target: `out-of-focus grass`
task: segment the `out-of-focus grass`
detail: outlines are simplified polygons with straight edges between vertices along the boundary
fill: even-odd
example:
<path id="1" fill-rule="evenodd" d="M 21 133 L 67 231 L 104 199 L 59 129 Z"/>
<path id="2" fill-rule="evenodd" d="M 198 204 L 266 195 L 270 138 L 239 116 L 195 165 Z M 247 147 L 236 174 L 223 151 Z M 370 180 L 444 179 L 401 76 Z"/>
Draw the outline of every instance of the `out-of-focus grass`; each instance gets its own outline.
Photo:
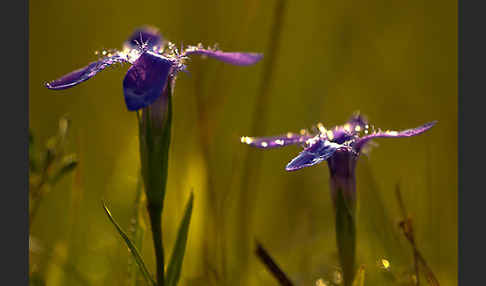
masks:
<path id="1" fill-rule="evenodd" d="M 320 121 L 330 126 L 343 122 L 356 110 L 361 110 L 377 127 L 398 129 L 407 128 L 433 120 L 440 122 L 427 134 L 404 140 L 381 139 L 368 157 L 361 156 L 357 169 L 358 209 L 357 262 L 366 268 L 365 285 L 388 285 L 377 262 L 384 258 L 390 262 L 390 270 L 398 275 L 413 266 L 413 257 L 407 242 L 396 225 L 401 216 L 393 191 L 399 181 L 407 210 L 413 217 L 417 245 L 442 285 L 457 285 L 457 6 L 455 1 L 359 2 L 314 1 L 288 1 L 283 14 L 285 18 L 280 31 L 280 48 L 272 65 L 273 76 L 267 82 L 266 120 L 258 134 L 251 134 L 259 88 L 269 54 L 256 66 L 238 68 L 214 61 L 195 58 L 191 61 L 188 74 L 181 74 L 175 87 L 173 131 L 164 219 L 165 245 L 169 250 L 174 244 L 186 201 L 192 187 L 196 196 L 181 279 L 181 285 L 224 285 L 238 275 L 247 276 L 249 285 L 275 285 L 275 281 L 253 255 L 252 248 L 242 254 L 239 233 L 246 227 L 250 247 L 254 237 L 262 241 L 296 285 L 314 285 L 319 278 L 331 282 L 338 263 L 334 236 L 334 221 L 328 186 L 328 171 L 324 164 L 289 174 L 283 169 L 300 148 L 261 152 L 240 144 L 239 136 L 276 134 L 308 127 Z M 48 0 L 30 2 L 30 126 L 40 143 L 56 132 L 58 118 L 68 112 L 72 121 L 72 132 L 67 149 L 78 154 L 79 165 L 73 174 L 61 180 L 41 206 L 31 232 L 41 246 L 62 259 L 39 258 L 38 270 L 51 285 L 125 285 L 129 282 L 127 269 L 128 251 L 116 236 L 99 203 L 100 199 L 107 199 L 122 228 L 129 228 L 139 169 L 136 115 L 127 111 L 123 102 L 121 82 L 127 67 L 105 71 L 77 87 L 63 91 L 48 91 L 42 84 L 93 60 L 95 50 L 119 47 L 134 28 L 144 24 L 156 25 L 167 38 L 177 43 L 217 43 L 225 50 L 267 52 L 277 1 L 154 1 L 139 3 L 122 0 L 116 3 L 93 1 L 72 2 Z M 259 160 L 257 177 L 249 176 L 242 190 L 243 161 L 255 162 Z M 150 235 L 144 235 L 142 255 L 150 269 L 154 269 Z M 242 193 L 252 194 L 247 221 L 238 219 Z M 241 255 L 247 255 L 248 272 L 241 273 Z"/>

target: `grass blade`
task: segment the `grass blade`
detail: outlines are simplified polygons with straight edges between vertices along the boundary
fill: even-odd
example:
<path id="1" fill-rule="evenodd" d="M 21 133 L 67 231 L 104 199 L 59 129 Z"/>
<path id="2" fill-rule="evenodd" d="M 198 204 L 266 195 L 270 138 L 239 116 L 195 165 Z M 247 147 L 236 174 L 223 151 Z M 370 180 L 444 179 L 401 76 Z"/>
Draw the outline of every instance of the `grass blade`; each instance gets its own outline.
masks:
<path id="1" fill-rule="evenodd" d="M 144 263 L 138 251 L 135 246 L 131 241 L 124 231 L 123 231 L 119 225 L 114 219 L 111 214 L 111 213 L 104 202 L 102 202 L 103 206 L 104 209 L 108 217 L 117 230 L 120 235 L 124 240 L 129 248 L 131 253 L 148 283 L 150 285 L 151 285 L 155 286 L 156 284 Z"/>
<path id="2" fill-rule="evenodd" d="M 187 240 L 190 221 L 192 212 L 193 204 L 193 194 L 192 191 L 185 210 L 184 216 L 179 227 L 178 233 L 175 245 L 173 249 L 172 255 L 170 261 L 167 272 L 166 281 L 167 286 L 174 286 L 178 283 L 180 276 L 183 261 L 186 245 Z"/>
<path id="3" fill-rule="evenodd" d="M 278 281 L 280 285 L 285 286 L 293 286 L 293 284 L 286 274 L 285 273 L 278 265 L 275 261 L 257 240 L 256 245 L 257 243 L 256 254 L 257 256 L 267 269 L 272 275 Z"/>
<path id="4" fill-rule="evenodd" d="M 136 192 L 133 209 L 133 213 L 131 221 L 131 225 L 130 236 L 133 243 L 138 250 L 142 252 L 143 239 L 145 232 L 145 227 L 141 213 L 140 213 L 143 202 L 143 198 L 142 177 L 140 173 L 139 176 L 136 188 Z M 129 285 L 134 286 L 140 285 L 141 280 L 139 278 L 139 274 L 138 265 L 135 265 L 130 258 L 129 265 Z"/>
<path id="5" fill-rule="evenodd" d="M 425 259 L 419 251 L 417 245 L 415 241 L 414 231 L 412 223 L 412 220 L 409 216 L 405 208 L 405 205 L 402 198 L 399 186 L 398 184 L 396 187 L 396 194 L 399 206 L 402 212 L 403 220 L 400 221 L 399 226 L 402 230 L 404 235 L 410 243 L 412 247 L 414 258 L 414 265 L 416 273 L 417 285 L 421 284 L 420 283 L 420 277 L 419 268 L 421 268 L 429 285 L 436 286 L 440 285 L 436 277 L 433 272 L 429 267 Z"/>

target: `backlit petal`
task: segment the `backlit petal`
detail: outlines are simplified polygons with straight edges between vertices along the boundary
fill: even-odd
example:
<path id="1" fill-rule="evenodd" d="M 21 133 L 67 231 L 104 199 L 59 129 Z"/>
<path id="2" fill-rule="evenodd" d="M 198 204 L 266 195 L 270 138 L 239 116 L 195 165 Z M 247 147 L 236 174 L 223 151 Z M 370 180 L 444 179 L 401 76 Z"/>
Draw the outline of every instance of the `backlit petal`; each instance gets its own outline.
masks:
<path id="1" fill-rule="evenodd" d="M 368 135 L 364 136 L 357 140 L 357 141 L 353 147 L 357 150 L 359 150 L 370 140 L 376 138 L 388 138 L 405 137 L 409 137 L 413 136 L 418 135 L 428 130 L 434 126 L 438 121 L 433 121 L 418 127 L 401 131 L 395 131 L 391 130 L 383 131 L 378 131 Z"/>
<path id="2" fill-rule="evenodd" d="M 313 144 L 309 147 L 304 150 L 287 165 L 286 168 L 287 171 L 294 171 L 306 167 L 312 166 L 321 162 L 327 159 L 333 155 L 341 146 L 341 145 L 324 140 L 318 140 Z"/>
<path id="3" fill-rule="evenodd" d="M 196 47 L 191 47 L 185 50 L 184 56 L 187 56 L 195 54 L 204 55 L 230 64 L 243 66 L 255 64 L 263 58 L 263 54 L 255 53 L 230 52 L 223 52 L 218 50 L 214 50 L 204 49 Z"/>
<path id="4" fill-rule="evenodd" d="M 290 145 L 299 144 L 303 144 L 313 136 L 307 135 L 302 135 L 293 133 L 289 133 L 284 135 L 269 137 L 249 137 L 245 136 L 241 137 L 241 142 L 252 146 L 264 149 L 276 148 Z"/>
<path id="5" fill-rule="evenodd" d="M 126 62 L 126 58 L 116 54 L 115 55 L 108 57 L 102 59 L 98 61 L 90 63 L 90 64 L 84 67 L 74 71 L 56 80 L 49 82 L 45 84 L 47 88 L 55 90 L 67 89 L 87 80 L 94 76 L 101 71 L 107 67 L 112 65 L 116 63 L 121 63 Z"/>
<path id="6" fill-rule="evenodd" d="M 123 86 L 125 101 L 128 109 L 133 111 L 147 106 L 154 102 L 162 93 L 174 63 L 170 60 L 158 54 L 150 52 L 145 52 L 135 61 L 133 65 L 128 71 L 123 82 Z"/>

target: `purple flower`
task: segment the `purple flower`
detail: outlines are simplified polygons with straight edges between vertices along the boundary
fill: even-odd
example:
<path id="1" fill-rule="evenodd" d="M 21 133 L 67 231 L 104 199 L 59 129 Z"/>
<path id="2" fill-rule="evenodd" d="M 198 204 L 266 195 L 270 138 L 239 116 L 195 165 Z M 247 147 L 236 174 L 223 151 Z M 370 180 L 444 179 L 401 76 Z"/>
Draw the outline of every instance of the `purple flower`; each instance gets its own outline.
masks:
<path id="1" fill-rule="evenodd" d="M 355 223 L 356 197 L 356 182 L 355 169 L 358 157 L 363 152 L 366 145 L 371 139 L 383 137 L 409 137 L 423 133 L 435 125 L 436 121 L 425 124 L 416 128 L 401 131 L 381 130 L 369 125 L 367 121 L 361 115 L 355 114 L 346 124 L 327 130 L 320 122 L 312 133 L 302 129 L 301 134 L 289 133 L 280 136 L 256 138 L 252 137 L 241 137 L 241 142 L 260 148 L 267 149 L 299 144 L 305 149 L 286 166 L 286 171 L 292 171 L 317 164 L 325 160 L 328 162 L 330 177 L 330 186 L 336 221 L 336 239 L 341 266 L 343 271 L 344 285 L 351 285 L 355 271 L 356 230 Z"/>
<path id="2" fill-rule="evenodd" d="M 124 98 L 128 109 L 132 111 L 147 107 L 163 94 L 168 82 L 175 78 L 179 71 L 184 71 L 190 55 L 197 54 L 214 58 L 227 63 L 240 66 L 251 65 L 257 62 L 262 58 L 261 54 L 253 53 L 223 52 L 213 48 L 205 48 L 200 44 L 179 49 L 173 44 L 162 39 L 156 28 L 145 27 L 135 31 L 129 39 L 125 42 L 121 51 L 116 50 L 102 51 L 102 58 L 68 74 L 56 80 L 46 83 L 47 88 L 55 90 L 67 89 L 87 80 L 106 68 L 118 63 L 128 63 L 132 65 L 128 70 L 123 81 Z"/>
<path id="3" fill-rule="evenodd" d="M 312 166 L 321 162 L 327 161 L 331 176 L 331 187 L 333 198 L 337 189 L 341 189 L 347 198 L 354 201 L 355 191 L 355 167 L 358 158 L 370 140 L 376 138 L 408 137 L 420 134 L 431 128 L 437 121 L 428 123 L 413 129 L 398 131 L 376 129 L 368 123 L 364 117 L 358 114 L 354 114 L 350 120 L 343 125 L 335 127 L 331 129 L 327 129 L 320 123 L 315 127 L 313 133 L 303 129 L 299 134 L 293 133 L 271 137 L 241 137 L 241 142 L 258 148 L 267 149 L 281 147 L 289 145 L 301 145 L 304 149 L 301 153 L 287 164 L 286 171 L 294 171 L 306 167 Z"/>
<path id="4" fill-rule="evenodd" d="M 428 123 L 413 129 L 398 131 L 376 129 L 368 123 L 363 116 L 356 114 L 345 124 L 331 129 L 327 129 L 320 123 L 314 128 L 314 132 L 310 132 L 306 130 L 301 130 L 300 134 L 290 133 L 283 135 L 271 137 L 241 137 L 241 142 L 256 147 L 264 149 L 274 148 L 298 144 L 303 146 L 304 150 L 286 166 L 286 171 L 294 171 L 302 168 L 311 166 L 321 162 L 327 159 L 330 168 L 338 172 L 342 169 L 336 161 L 348 160 L 340 157 L 349 157 L 355 161 L 363 149 L 370 140 L 375 138 L 406 137 L 414 136 L 422 133 L 431 128 L 437 121 Z"/>

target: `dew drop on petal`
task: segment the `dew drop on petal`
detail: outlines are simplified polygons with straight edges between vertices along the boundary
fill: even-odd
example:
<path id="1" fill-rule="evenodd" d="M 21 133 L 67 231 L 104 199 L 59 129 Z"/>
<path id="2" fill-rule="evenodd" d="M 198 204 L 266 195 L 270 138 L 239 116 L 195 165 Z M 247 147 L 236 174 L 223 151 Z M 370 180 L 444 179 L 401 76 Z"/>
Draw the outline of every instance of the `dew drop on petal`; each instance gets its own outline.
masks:
<path id="1" fill-rule="evenodd" d="M 347 122 L 344 126 L 344 129 L 346 132 L 350 132 L 351 131 L 350 126 L 349 122 L 348 124 Z"/>
<path id="2" fill-rule="evenodd" d="M 333 131 L 329 130 L 326 132 L 326 133 L 328 140 L 332 140 L 334 139 L 334 135 Z"/>
<path id="3" fill-rule="evenodd" d="M 326 129 L 323 125 L 322 123 L 318 123 L 317 126 L 320 132 L 322 133 L 326 133 Z"/>

